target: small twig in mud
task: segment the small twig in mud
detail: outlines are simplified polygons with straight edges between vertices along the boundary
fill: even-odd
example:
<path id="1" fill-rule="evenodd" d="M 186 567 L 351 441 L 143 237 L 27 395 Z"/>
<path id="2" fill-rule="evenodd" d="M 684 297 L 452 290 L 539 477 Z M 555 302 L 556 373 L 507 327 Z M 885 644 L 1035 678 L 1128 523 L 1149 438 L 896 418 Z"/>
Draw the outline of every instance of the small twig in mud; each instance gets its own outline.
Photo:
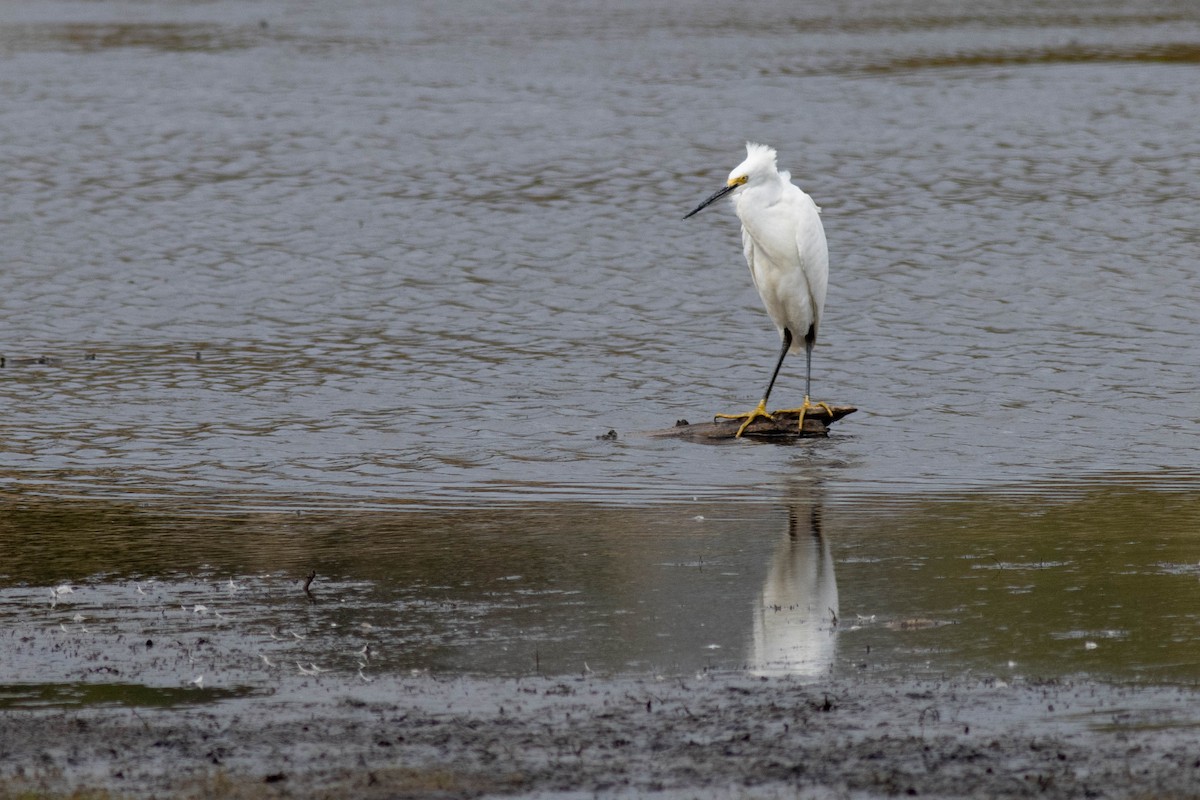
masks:
<path id="1" fill-rule="evenodd" d="M 315 570 L 312 570 L 306 577 L 303 587 L 305 594 L 311 599 L 315 599 L 310 587 L 316 576 Z"/>

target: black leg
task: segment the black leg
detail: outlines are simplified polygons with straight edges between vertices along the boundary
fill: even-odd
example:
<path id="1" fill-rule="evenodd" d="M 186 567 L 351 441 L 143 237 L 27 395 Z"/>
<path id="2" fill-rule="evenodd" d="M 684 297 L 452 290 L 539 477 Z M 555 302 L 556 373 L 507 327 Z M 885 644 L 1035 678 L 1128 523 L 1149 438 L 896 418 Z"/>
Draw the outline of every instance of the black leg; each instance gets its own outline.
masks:
<path id="1" fill-rule="evenodd" d="M 814 328 L 810 326 L 805 338 L 806 366 L 804 403 L 801 407 L 793 409 L 780 409 L 774 413 L 797 413 L 799 430 L 804 432 L 804 423 L 807 412 L 817 406 L 824 408 L 832 417 L 832 411 L 826 403 L 818 403 L 814 404 L 810 402 L 812 352 L 816 337 Z M 785 334 L 785 345 L 784 352 L 787 352 L 787 345 L 790 341 L 790 337 Z M 779 362 L 782 363 L 782 352 Z M 776 374 L 779 368 L 777 364 Z"/>
<path id="2" fill-rule="evenodd" d="M 783 343 L 775 367 L 763 398 L 755 409 L 745 414 L 716 414 L 715 419 L 726 419 L 743 420 L 735 436 L 740 438 L 750 424 L 759 418 L 774 419 L 766 410 L 766 404 L 785 357 L 793 340 L 792 333 L 786 327 L 783 332 Z"/>
<path id="3" fill-rule="evenodd" d="M 784 328 L 782 346 L 773 372 L 763 397 L 762 404 L 765 406 L 783 362 L 792 342 L 792 334 L 788 328 Z"/>
<path id="4" fill-rule="evenodd" d="M 809 397 L 811 394 L 811 374 L 812 346 L 811 341 L 806 341 L 806 380 L 805 397 Z"/>
<path id="5" fill-rule="evenodd" d="M 806 378 L 805 399 L 811 396 L 811 372 L 812 352 L 815 341 L 815 329 L 810 326 L 809 330 L 805 337 L 806 355 Z"/>

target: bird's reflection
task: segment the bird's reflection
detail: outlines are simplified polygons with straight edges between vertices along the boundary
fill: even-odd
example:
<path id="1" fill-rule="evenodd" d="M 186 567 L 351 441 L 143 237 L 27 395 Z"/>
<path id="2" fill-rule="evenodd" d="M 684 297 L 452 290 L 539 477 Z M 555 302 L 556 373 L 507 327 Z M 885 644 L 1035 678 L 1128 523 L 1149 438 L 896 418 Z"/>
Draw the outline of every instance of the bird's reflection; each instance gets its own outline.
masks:
<path id="1" fill-rule="evenodd" d="M 838 609 L 838 593 L 829 541 L 822 533 L 820 503 L 815 503 L 809 508 L 789 508 L 788 527 L 777 547 L 755 611 L 752 663 L 755 672 L 759 674 L 817 677 L 827 674 L 833 663 L 835 653 Z"/>

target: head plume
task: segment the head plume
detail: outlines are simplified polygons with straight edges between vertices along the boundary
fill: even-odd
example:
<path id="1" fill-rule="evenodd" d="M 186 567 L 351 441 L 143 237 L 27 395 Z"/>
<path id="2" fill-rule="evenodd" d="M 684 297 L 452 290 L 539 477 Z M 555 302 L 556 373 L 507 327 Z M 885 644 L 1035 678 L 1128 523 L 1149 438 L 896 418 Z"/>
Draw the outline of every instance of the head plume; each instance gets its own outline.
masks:
<path id="1" fill-rule="evenodd" d="M 769 146 L 753 142 L 747 141 L 746 145 L 747 155 L 747 162 L 751 162 L 768 164 L 774 169 L 776 162 L 777 154 L 775 149 Z"/>
<path id="2" fill-rule="evenodd" d="M 743 177 L 749 179 L 757 176 L 764 177 L 773 175 L 777 172 L 776 161 L 776 150 L 768 146 L 752 142 L 746 142 L 747 158 L 731 173 L 730 178 Z"/>

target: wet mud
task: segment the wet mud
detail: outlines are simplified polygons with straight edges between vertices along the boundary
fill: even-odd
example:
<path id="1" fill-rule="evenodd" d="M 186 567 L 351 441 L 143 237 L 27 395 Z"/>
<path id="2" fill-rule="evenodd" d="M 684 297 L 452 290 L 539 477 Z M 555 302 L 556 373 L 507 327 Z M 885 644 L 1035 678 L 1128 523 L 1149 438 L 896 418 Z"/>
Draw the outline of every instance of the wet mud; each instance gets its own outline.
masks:
<path id="1" fill-rule="evenodd" d="M 153 709 L 127 705 L 9 709 L 0 718 L 0 798 L 27 792 L 124 797 L 224 797 L 367 798 L 521 796 L 526 797 L 1048 797 L 1192 797 L 1200 777 L 1195 690 L 1175 687 L 1124 686 L 1087 681 L 1015 682 L 969 678 L 941 681 L 842 679 L 816 683 L 729 673 L 675 678 L 531 677 L 519 679 L 408 676 L 352 681 L 344 677 L 298 677 L 284 682 L 272 695 Z"/>

